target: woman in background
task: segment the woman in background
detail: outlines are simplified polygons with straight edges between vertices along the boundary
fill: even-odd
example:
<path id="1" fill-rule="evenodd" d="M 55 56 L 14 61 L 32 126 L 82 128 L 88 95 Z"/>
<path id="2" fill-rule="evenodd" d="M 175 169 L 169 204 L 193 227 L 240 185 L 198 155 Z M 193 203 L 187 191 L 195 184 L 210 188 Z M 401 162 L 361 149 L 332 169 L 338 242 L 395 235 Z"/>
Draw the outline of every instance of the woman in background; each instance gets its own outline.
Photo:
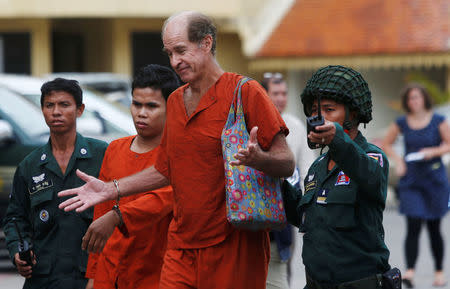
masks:
<path id="1" fill-rule="evenodd" d="M 433 286 L 438 287 L 446 285 L 442 267 L 444 252 L 444 246 L 440 228 L 441 219 L 448 210 L 449 193 L 450 191 L 449 182 L 441 156 L 450 151 L 450 126 L 443 116 L 433 113 L 431 98 L 425 88 L 417 84 L 411 84 L 406 87 L 402 96 L 402 105 L 407 114 L 398 118 L 389 128 L 383 143 L 383 149 L 395 163 L 395 172 L 400 178 L 398 187 L 400 202 L 400 212 L 407 217 L 407 234 L 405 242 L 405 250 L 407 270 L 403 275 L 403 282 L 407 288 L 413 288 L 414 269 L 418 253 L 418 244 L 422 223 L 426 223 L 428 229 L 434 261 L 435 271 Z M 399 134 L 404 134 L 405 158 L 400 157 L 393 149 L 392 145 Z"/>

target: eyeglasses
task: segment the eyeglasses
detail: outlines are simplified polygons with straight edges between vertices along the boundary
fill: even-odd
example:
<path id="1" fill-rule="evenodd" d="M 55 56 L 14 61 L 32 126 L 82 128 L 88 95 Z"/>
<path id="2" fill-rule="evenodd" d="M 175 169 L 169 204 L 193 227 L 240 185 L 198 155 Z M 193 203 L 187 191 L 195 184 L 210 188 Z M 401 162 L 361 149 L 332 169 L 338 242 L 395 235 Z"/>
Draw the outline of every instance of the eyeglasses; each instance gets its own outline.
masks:
<path id="1" fill-rule="evenodd" d="M 283 79 L 283 75 L 281 73 L 277 72 L 274 73 L 270 72 L 266 72 L 263 74 L 263 78 L 266 79 Z"/>

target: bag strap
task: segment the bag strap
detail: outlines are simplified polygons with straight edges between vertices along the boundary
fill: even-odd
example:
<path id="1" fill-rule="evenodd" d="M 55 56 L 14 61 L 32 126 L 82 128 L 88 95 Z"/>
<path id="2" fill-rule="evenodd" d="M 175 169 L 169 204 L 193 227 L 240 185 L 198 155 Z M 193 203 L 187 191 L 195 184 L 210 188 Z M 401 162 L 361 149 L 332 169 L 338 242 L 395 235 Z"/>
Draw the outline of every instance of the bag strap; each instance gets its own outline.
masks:
<path id="1" fill-rule="evenodd" d="M 231 105 L 229 113 L 233 113 L 233 115 L 242 115 L 243 113 L 242 100 L 241 94 L 242 96 L 242 86 L 251 79 L 245 76 L 240 79 L 235 88 L 234 91 L 233 95 L 234 95 Z M 236 104 L 236 109 L 235 106 L 235 102 Z"/>

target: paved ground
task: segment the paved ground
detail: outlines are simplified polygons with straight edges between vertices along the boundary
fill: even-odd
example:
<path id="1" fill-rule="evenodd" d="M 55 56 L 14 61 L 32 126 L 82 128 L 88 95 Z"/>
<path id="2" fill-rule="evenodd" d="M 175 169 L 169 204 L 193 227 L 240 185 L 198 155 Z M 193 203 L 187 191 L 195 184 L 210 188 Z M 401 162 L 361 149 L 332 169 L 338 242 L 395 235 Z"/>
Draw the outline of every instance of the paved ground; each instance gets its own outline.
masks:
<path id="1" fill-rule="evenodd" d="M 386 242 L 391 252 L 390 264 L 404 270 L 403 246 L 403 242 L 405 234 L 405 221 L 403 216 L 399 215 L 395 209 L 387 209 L 384 215 L 384 223 L 386 235 Z M 422 232 L 420 242 L 420 250 L 417 267 L 416 284 L 416 289 L 429 289 L 434 288 L 431 286 L 433 279 L 433 265 L 427 235 Z M 291 284 L 291 289 L 302 289 L 305 284 L 304 270 L 300 259 L 301 241 L 300 235 L 297 237 L 298 243 L 295 250 L 296 257 L 293 261 L 293 278 Z M 444 219 L 442 225 L 442 229 L 447 252 L 444 263 L 444 268 L 446 271 L 446 277 L 450 282 L 450 253 L 448 253 L 450 249 L 450 213 Z M 24 279 L 15 273 L 0 273 L 0 288 L 5 289 L 17 289 L 22 288 Z M 440 288 L 450 289 L 450 285 Z"/>

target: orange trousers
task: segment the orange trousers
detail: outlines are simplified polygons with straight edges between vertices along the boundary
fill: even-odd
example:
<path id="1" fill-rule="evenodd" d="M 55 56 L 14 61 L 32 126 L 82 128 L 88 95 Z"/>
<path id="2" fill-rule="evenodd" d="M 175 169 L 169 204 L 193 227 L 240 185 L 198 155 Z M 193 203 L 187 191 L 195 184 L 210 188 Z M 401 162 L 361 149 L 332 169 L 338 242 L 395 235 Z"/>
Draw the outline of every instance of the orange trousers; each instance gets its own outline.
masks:
<path id="1" fill-rule="evenodd" d="M 265 288 L 270 256 L 270 241 L 267 232 L 261 231 L 256 232 L 235 230 L 222 242 L 216 245 L 200 249 L 168 249 L 165 254 L 159 289 L 258 289 Z"/>

